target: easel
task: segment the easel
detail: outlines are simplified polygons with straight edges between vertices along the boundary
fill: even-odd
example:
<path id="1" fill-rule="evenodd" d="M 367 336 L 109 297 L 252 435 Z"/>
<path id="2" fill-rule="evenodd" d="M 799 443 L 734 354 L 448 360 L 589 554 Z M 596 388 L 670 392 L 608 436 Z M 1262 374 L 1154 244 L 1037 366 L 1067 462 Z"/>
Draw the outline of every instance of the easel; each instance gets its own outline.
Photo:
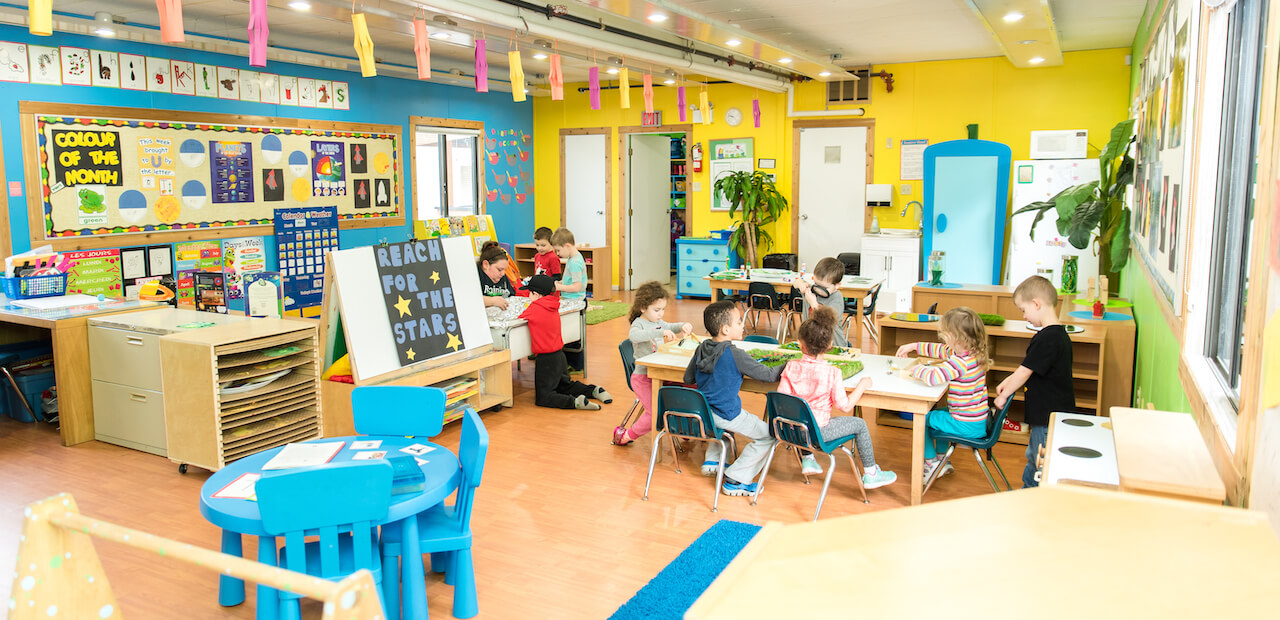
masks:
<path id="1" fill-rule="evenodd" d="M 496 407 L 513 406 L 513 392 L 510 353 L 506 350 L 494 350 L 492 344 L 427 360 L 372 377 L 362 377 L 353 359 L 352 366 L 355 384 L 321 380 L 322 437 L 355 435 L 352 417 L 351 394 L 356 387 L 374 385 L 428 386 L 463 377 L 477 377 L 480 384 L 480 392 L 466 399 L 478 411 Z M 326 369 L 333 363 L 338 321 L 341 315 L 331 256 L 327 254 L 326 259 L 319 333 L 324 355 L 323 364 Z M 344 340 L 349 332 L 344 329 Z"/>

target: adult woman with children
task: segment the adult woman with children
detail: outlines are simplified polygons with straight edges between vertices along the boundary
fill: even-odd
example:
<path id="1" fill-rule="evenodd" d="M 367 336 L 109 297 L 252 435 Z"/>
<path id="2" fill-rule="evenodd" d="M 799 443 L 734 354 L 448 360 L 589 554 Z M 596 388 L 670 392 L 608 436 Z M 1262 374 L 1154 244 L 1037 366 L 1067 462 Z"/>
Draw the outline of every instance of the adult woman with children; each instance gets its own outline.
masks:
<path id="1" fill-rule="evenodd" d="M 497 243 L 484 245 L 477 262 L 478 272 L 485 307 L 498 307 L 504 310 L 508 307 L 506 297 L 519 294 L 507 274 L 510 263 L 510 259 L 505 250 Z"/>

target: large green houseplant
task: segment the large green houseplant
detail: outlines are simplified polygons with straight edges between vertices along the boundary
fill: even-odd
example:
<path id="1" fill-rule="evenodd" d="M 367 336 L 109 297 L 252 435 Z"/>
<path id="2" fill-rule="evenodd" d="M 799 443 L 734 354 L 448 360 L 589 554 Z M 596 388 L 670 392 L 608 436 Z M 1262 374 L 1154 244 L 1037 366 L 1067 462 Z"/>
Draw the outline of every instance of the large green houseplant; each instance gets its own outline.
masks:
<path id="1" fill-rule="evenodd" d="M 736 227 L 730 238 L 730 245 L 750 266 L 758 266 L 759 248 L 773 246 L 772 236 L 763 228 L 779 219 L 788 210 L 788 201 L 776 188 L 772 175 L 759 171 L 748 172 L 736 171 L 722 176 L 714 182 L 714 191 L 730 204 L 730 217 L 735 219 Z"/>
<path id="2" fill-rule="evenodd" d="M 1046 201 L 1032 203 L 1018 209 L 1014 214 L 1037 212 L 1030 229 L 1033 240 L 1036 225 L 1052 209 L 1056 215 L 1057 230 L 1077 249 L 1085 249 L 1094 241 L 1098 241 L 1101 272 L 1105 274 L 1116 274 L 1127 262 L 1130 251 L 1130 209 L 1124 203 L 1126 186 L 1132 182 L 1134 174 L 1134 161 L 1128 154 L 1128 148 L 1133 139 L 1134 120 L 1130 119 L 1117 124 L 1112 130 L 1109 141 L 1099 156 L 1100 180 L 1070 187 Z M 1118 278 L 1112 277 L 1113 282 L 1118 283 Z"/>

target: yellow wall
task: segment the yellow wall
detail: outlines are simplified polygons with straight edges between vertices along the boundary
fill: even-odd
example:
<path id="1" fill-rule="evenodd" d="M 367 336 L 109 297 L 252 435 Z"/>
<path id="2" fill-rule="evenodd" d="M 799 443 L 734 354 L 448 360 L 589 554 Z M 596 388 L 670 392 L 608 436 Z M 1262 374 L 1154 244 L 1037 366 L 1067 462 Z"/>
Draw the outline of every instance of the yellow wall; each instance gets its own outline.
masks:
<path id="1" fill-rule="evenodd" d="M 894 75 L 894 92 L 886 92 L 884 82 L 874 77 L 872 99 L 863 118 L 875 119 L 874 182 L 894 184 L 894 207 L 876 209 L 882 227 L 914 227 L 898 215 L 909 200 L 922 200 L 921 181 L 902 182 L 899 177 L 899 147 L 901 140 L 928 139 L 930 144 L 967 137 L 966 124 L 979 124 L 979 138 L 1009 144 L 1015 160 L 1028 158 L 1030 131 L 1038 129 L 1089 129 L 1090 158 L 1106 143 L 1112 125 L 1126 118 L 1129 68 L 1124 61 L 1128 48 L 1065 53 L 1063 67 L 1016 69 L 1004 57 L 882 65 L 875 66 Z M 559 130 L 563 128 L 611 127 L 612 208 L 620 203 L 622 188 L 618 174 L 617 126 L 639 126 L 643 105 L 638 85 L 632 87 L 632 109 L 620 110 L 618 90 L 603 91 L 601 111 L 590 110 L 588 93 L 579 93 L 578 84 L 566 85 L 564 102 L 539 97 L 534 99 L 535 219 L 538 226 L 558 226 L 560 205 Z M 786 94 L 759 92 L 763 115 L 761 129 L 752 127 L 751 104 L 756 89 L 735 85 L 712 85 L 709 97 L 715 108 L 715 123 L 709 126 L 695 125 L 689 143 L 700 142 L 706 155 L 709 139 L 754 137 L 755 158 L 776 158 L 778 188 L 791 201 L 792 123 L 786 116 Z M 701 173 L 690 173 L 689 184 L 701 183 L 701 189 L 688 195 L 694 223 L 691 235 L 699 236 L 731 224 L 727 212 L 711 212 L 707 166 Z M 797 86 L 794 105 L 797 111 L 825 109 L 825 85 L 811 82 Z M 662 111 L 666 123 L 678 123 L 674 87 L 658 87 L 655 91 L 655 109 Z M 773 251 L 791 252 L 789 215 L 771 231 L 777 243 Z M 734 129 L 723 122 L 724 112 L 734 106 L 744 112 L 744 122 Z M 612 243 L 616 261 L 618 228 L 615 211 Z M 688 88 L 688 102 L 697 103 L 697 89 Z M 911 196 L 900 195 L 903 183 L 912 186 Z"/>

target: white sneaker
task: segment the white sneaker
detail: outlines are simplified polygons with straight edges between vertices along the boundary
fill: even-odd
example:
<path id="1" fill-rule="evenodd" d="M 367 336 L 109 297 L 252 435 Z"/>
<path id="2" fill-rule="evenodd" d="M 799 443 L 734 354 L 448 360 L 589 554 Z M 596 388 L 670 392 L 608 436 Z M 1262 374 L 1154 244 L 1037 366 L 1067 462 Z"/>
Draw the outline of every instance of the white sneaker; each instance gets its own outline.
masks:
<path id="1" fill-rule="evenodd" d="M 948 461 L 941 471 L 938 475 L 939 478 L 946 475 L 954 472 L 954 466 Z"/>
<path id="2" fill-rule="evenodd" d="M 940 461 L 934 461 L 926 460 L 924 462 L 923 475 L 923 479 L 927 482 L 932 473 L 937 466 Z"/>
<path id="3" fill-rule="evenodd" d="M 813 454 L 807 454 L 802 459 L 802 473 L 805 475 L 819 475 L 823 473 L 823 469 L 818 463 Z"/>
<path id="4" fill-rule="evenodd" d="M 716 476 L 719 470 L 719 461 L 705 460 L 701 467 L 701 473 L 705 476 Z"/>

